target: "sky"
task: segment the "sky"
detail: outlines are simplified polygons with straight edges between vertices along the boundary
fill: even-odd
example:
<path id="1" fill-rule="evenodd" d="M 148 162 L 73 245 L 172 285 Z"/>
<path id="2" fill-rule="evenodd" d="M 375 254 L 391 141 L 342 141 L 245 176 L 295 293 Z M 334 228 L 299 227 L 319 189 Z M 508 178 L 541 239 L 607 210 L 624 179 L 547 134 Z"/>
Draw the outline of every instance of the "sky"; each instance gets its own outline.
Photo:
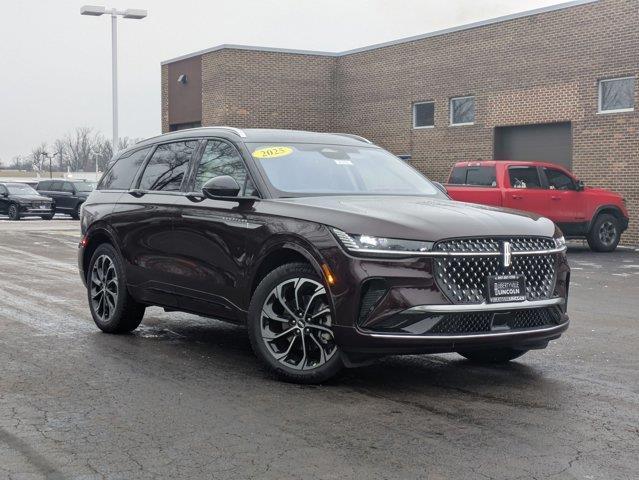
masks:
<path id="1" fill-rule="evenodd" d="M 121 0 L 126 3 L 105 4 L 109 7 L 148 9 L 149 16 L 142 20 L 119 19 L 118 23 L 119 115 L 120 136 L 147 137 L 160 133 L 160 61 L 225 43 L 326 51 L 342 51 L 555 4 L 563 0 L 203 0 Z M 78 13 L 86 1 L 64 0 L 2 0 L 2 14 L 0 18 L 0 160 L 6 164 L 17 154 L 27 154 L 42 141 L 51 142 L 80 126 L 90 127 L 111 138 L 111 56 L 110 17 L 83 17 Z M 102 5 L 99 0 L 92 0 L 92 4 Z"/>

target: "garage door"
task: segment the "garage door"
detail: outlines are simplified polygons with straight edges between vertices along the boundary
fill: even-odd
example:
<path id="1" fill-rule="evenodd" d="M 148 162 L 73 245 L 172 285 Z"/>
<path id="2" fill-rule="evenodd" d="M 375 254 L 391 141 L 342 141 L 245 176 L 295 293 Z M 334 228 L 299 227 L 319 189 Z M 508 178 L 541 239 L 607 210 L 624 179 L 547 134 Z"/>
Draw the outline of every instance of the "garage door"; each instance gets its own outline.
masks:
<path id="1" fill-rule="evenodd" d="M 494 134 L 494 159 L 501 160 L 545 161 L 558 164 L 570 169 L 572 162 L 572 131 L 570 122 L 545 124 L 505 127 L 496 127 Z"/>

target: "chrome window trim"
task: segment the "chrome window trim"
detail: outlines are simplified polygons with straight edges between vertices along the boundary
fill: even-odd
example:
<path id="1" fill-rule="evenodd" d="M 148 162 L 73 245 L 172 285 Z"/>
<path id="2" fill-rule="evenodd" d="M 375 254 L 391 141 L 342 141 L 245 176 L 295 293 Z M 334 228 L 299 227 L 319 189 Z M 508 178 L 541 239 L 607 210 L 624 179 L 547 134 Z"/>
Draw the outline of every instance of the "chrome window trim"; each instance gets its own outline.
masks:
<path id="1" fill-rule="evenodd" d="M 412 307 L 404 311 L 404 313 L 460 313 L 494 311 L 503 311 L 527 309 L 538 308 L 562 305 L 565 303 L 565 299 L 560 297 L 550 299 L 516 302 L 492 303 L 470 304 L 452 304 L 430 305 L 420 305 Z"/>

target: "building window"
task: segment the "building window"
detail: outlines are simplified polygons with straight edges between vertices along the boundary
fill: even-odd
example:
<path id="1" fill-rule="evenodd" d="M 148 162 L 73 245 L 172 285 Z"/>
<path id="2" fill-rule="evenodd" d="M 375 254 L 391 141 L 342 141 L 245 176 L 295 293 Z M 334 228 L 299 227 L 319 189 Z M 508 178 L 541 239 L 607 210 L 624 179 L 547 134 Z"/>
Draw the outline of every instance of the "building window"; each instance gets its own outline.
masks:
<path id="1" fill-rule="evenodd" d="M 599 113 L 608 113 L 633 111 L 635 103 L 635 77 L 622 78 L 602 80 L 599 81 Z"/>
<path id="2" fill-rule="evenodd" d="M 450 103 L 450 125 L 470 125 L 474 124 L 475 118 L 475 96 L 468 96 L 464 97 L 451 98 Z"/>
<path id="3" fill-rule="evenodd" d="M 413 128 L 430 128 L 434 127 L 434 114 L 435 106 L 434 102 L 421 102 L 413 104 Z"/>
<path id="4" fill-rule="evenodd" d="M 174 132 L 172 131 L 177 131 L 186 129 L 195 128 L 201 127 L 201 122 L 197 121 L 199 122 L 192 122 L 176 124 L 171 124 L 169 127 L 169 131 Z"/>

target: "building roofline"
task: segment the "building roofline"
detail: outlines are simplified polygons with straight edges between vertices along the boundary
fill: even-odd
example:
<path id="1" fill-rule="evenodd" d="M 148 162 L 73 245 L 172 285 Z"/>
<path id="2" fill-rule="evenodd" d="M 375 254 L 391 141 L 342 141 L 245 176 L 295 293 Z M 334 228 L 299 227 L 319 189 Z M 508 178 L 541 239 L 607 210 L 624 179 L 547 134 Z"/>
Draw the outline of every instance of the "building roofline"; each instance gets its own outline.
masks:
<path id="1" fill-rule="evenodd" d="M 548 6 L 470 23 L 463 25 L 398 39 L 339 52 L 331 52 L 256 46 L 232 44 L 224 44 L 172 58 L 161 62 L 161 65 L 168 64 L 209 53 L 227 49 L 294 54 L 333 57 L 339 57 L 415 41 L 490 25 L 535 15 L 546 13 L 597 2 L 600 0 L 572 0 L 570 1 Z"/>

